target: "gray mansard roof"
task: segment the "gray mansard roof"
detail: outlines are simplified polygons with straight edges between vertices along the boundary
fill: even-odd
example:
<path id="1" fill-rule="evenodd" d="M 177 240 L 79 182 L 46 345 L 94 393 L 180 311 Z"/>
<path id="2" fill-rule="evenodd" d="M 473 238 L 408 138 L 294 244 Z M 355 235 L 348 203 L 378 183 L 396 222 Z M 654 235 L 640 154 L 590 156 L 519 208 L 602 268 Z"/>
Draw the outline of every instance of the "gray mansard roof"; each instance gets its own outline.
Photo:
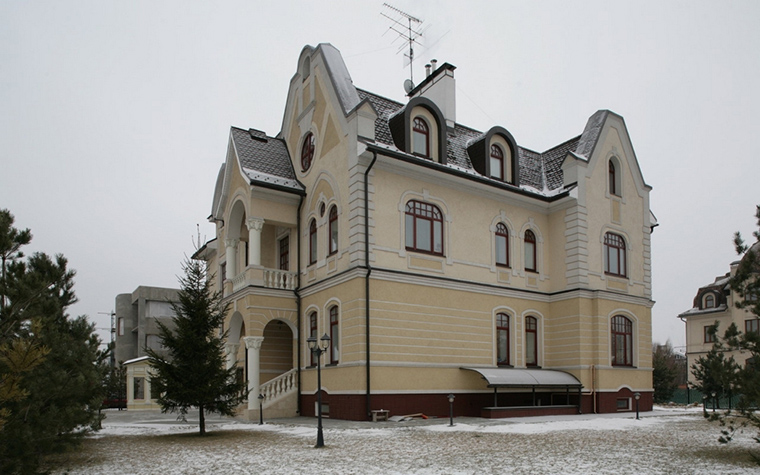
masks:
<path id="1" fill-rule="evenodd" d="M 251 129 L 247 130 L 231 127 L 231 137 L 241 166 L 252 182 L 260 185 L 285 188 L 294 190 L 303 191 L 304 187 L 298 181 L 285 143 L 282 139 L 269 137 L 262 131 Z"/>

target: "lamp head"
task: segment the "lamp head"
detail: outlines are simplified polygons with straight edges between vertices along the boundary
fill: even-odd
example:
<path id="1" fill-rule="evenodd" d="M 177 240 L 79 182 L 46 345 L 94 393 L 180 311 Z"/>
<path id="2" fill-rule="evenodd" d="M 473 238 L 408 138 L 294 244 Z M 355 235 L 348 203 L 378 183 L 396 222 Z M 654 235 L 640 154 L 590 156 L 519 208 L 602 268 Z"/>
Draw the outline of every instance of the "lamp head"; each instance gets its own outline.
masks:
<path id="1" fill-rule="evenodd" d="M 450 403 L 453 403 L 455 398 L 455 395 L 452 393 L 447 396 Z"/>
<path id="2" fill-rule="evenodd" d="M 639 392 L 637 392 L 634 394 L 634 398 L 638 401 L 640 399 L 640 395 L 641 396 Z"/>
<path id="3" fill-rule="evenodd" d="M 331 340 L 329 336 L 326 332 L 320 339 L 320 347 L 323 351 L 324 350 L 329 347 L 330 341 Z"/>
<path id="4" fill-rule="evenodd" d="M 312 336 L 307 339 L 307 341 L 308 347 L 312 350 L 316 349 L 317 341 L 316 337 Z"/>

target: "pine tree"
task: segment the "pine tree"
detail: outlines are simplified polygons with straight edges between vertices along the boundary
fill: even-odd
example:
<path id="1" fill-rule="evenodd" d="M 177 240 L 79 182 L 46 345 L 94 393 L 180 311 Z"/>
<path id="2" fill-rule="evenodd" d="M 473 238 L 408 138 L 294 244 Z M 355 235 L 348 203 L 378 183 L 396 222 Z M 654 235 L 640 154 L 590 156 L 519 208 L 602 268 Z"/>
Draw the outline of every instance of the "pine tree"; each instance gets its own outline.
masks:
<path id="1" fill-rule="evenodd" d="M 222 303 L 221 294 L 211 290 L 205 263 L 188 259 L 183 265 L 184 276 L 179 279 L 180 289 L 178 300 L 172 304 L 174 331 L 158 321 L 159 333 L 165 352 L 146 349 L 153 372 L 151 379 L 151 388 L 159 394 L 157 401 L 163 412 L 178 412 L 184 416 L 190 408 L 197 408 L 200 414 L 199 431 L 201 436 L 205 434 L 205 412 L 231 416 L 235 414 L 235 410 L 247 397 L 245 382 L 238 382 L 235 376 L 235 368 L 225 369 L 224 344 L 226 333 L 220 335 L 219 331 L 229 307 Z"/>
<path id="2" fill-rule="evenodd" d="M 25 260 L 20 248 L 32 239 L 28 230 L 19 231 L 13 227 L 13 217 L 8 210 L 0 210 L 0 237 L 3 271 L 0 277 L 0 376 L 2 383 L 0 393 L 17 391 L 15 396 L 0 398 L 0 407 L 5 415 L 5 423 L 0 432 L 0 473 L 29 472 L 36 471 L 44 455 L 58 451 L 73 445 L 99 422 L 98 411 L 103 398 L 102 381 L 102 362 L 105 355 L 99 348 L 100 342 L 91 323 L 85 317 L 71 318 L 65 310 L 77 300 L 73 290 L 75 273 L 67 268 L 68 264 L 63 256 L 50 257 L 43 253 L 36 253 Z"/>

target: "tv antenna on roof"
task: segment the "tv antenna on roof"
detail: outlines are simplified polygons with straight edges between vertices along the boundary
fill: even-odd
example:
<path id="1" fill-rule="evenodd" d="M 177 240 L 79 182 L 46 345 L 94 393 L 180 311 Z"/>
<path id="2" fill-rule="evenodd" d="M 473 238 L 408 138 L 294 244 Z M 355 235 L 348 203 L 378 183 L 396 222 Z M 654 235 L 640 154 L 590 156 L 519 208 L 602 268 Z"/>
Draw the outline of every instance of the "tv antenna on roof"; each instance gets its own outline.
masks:
<path id="1" fill-rule="evenodd" d="M 396 33 L 405 41 L 396 53 L 405 49 L 407 42 L 410 50 L 403 55 L 409 60 L 410 72 L 410 78 L 409 80 L 413 88 L 413 71 L 414 49 L 414 43 L 421 44 L 417 39 L 423 36 L 424 31 L 420 27 L 423 21 L 387 3 L 382 5 L 396 14 L 392 16 L 381 12 L 381 15 L 387 18 L 394 23 L 388 28 Z"/>

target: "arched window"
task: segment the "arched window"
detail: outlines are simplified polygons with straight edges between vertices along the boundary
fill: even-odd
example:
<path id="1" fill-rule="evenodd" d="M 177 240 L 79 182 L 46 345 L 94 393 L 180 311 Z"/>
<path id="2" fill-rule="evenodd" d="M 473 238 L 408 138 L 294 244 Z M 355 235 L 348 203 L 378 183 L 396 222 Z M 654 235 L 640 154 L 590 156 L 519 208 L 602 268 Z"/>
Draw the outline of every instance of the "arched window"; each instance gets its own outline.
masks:
<path id="1" fill-rule="evenodd" d="M 286 235 L 279 240 L 279 270 L 289 271 L 289 236 Z"/>
<path id="2" fill-rule="evenodd" d="M 309 337 L 317 339 L 317 314 L 315 310 L 309 314 Z M 316 366 L 318 361 L 314 353 L 315 352 L 311 352 L 310 363 L 311 366 Z"/>
<path id="3" fill-rule="evenodd" d="M 495 179 L 500 180 L 504 180 L 504 154 L 501 148 L 496 144 L 491 145 L 490 158 L 490 176 Z"/>
<path id="4" fill-rule="evenodd" d="M 534 233 L 530 230 L 526 230 L 524 236 L 525 270 L 528 271 L 536 272 L 537 268 L 536 249 L 536 238 Z"/>
<path id="5" fill-rule="evenodd" d="M 631 320 L 626 317 L 618 315 L 613 317 L 611 321 L 611 326 L 612 346 L 611 353 L 613 365 L 622 366 L 633 366 L 633 337 L 632 324 Z"/>
<path id="6" fill-rule="evenodd" d="M 414 200 L 410 200 L 406 205 L 405 220 L 405 244 L 407 250 L 443 255 L 443 223 L 442 214 L 439 208 L 434 205 Z"/>
<path id="7" fill-rule="evenodd" d="M 495 247 L 496 265 L 508 267 L 509 265 L 509 233 L 508 229 L 504 223 L 498 223 L 496 227 L 495 240 Z"/>
<path id="8" fill-rule="evenodd" d="M 309 227 L 309 265 L 316 263 L 317 259 L 317 228 L 316 219 L 311 219 Z"/>
<path id="9" fill-rule="evenodd" d="M 338 364 L 339 360 L 340 343 L 339 340 L 339 323 L 338 306 L 332 306 L 329 311 L 330 321 L 330 360 L 331 364 Z"/>
<path id="10" fill-rule="evenodd" d="M 510 351 L 509 342 L 510 338 L 509 327 L 509 315 L 502 313 L 498 313 L 496 316 L 496 333 L 497 355 L 497 365 L 510 365 L 509 355 Z"/>
<path id="11" fill-rule="evenodd" d="M 617 168 L 613 160 L 609 160 L 608 167 L 609 179 L 608 177 L 609 185 L 609 194 L 619 196 L 619 193 L 617 181 Z"/>
<path id="12" fill-rule="evenodd" d="M 713 294 L 708 294 L 705 296 L 704 303 L 704 308 L 714 308 L 715 306 L 715 298 Z"/>
<path id="13" fill-rule="evenodd" d="M 329 234 L 328 255 L 332 255 L 338 252 L 338 220 L 337 208 L 334 204 L 330 209 L 328 221 L 329 221 Z"/>
<path id="14" fill-rule="evenodd" d="M 604 243 L 604 259 L 605 273 L 609 275 L 627 277 L 626 254 L 626 246 L 623 237 L 617 234 L 609 232 L 605 234 Z"/>
<path id="15" fill-rule="evenodd" d="M 307 171 L 310 167 L 312 163 L 314 157 L 315 147 L 315 139 L 313 134 L 310 131 L 305 137 L 302 143 L 301 156 L 301 163 L 303 172 Z"/>
<path id="16" fill-rule="evenodd" d="M 310 73 L 310 58 L 306 57 L 303 63 L 302 71 L 303 81 L 304 81 L 309 77 Z"/>
<path id="17" fill-rule="evenodd" d="M 525 327 L 526 349 L 525 357 L 526 361 L 526 366 L 538 366 L 538 331 L 537 318 L 528 315 L 525 320 Z"/>
<path id="18" fill-rule="evenodd" d="M 428 125 L 422 117 L 415 117 L 413 123 L 413 147 L 412 152 L 417 155 L 424 156 L 422 157 L 430 158 L 430 133 Z"/>

